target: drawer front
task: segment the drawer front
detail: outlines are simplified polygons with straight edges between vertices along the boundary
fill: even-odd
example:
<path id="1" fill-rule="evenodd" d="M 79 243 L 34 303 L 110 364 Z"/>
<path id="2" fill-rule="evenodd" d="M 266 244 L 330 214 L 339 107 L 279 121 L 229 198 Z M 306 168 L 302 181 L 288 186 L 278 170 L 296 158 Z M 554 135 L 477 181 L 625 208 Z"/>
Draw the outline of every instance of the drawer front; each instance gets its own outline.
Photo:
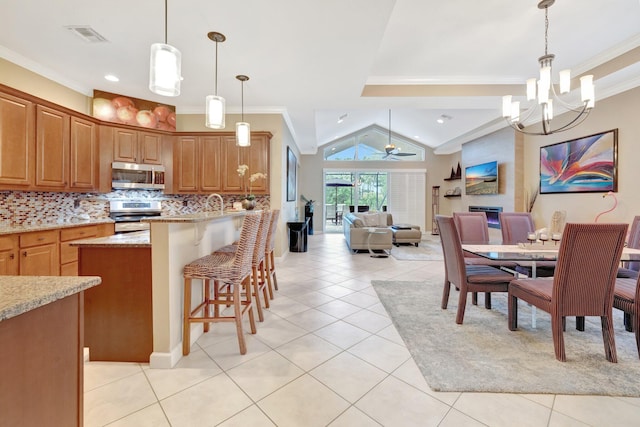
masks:
<path id="1" fill-rule="evenodd" d="M 76 260 L 75 262 L 65 263 L 67 264 L 62 264 L 60 267 L 60 275 L 63 276 L 78 276 L 78 263 Z"/>
<path id="2" fill-rule="evenodd" d="M 25 233 L 20 235 L 20 247 L 22 248 L 54 243 L 58 243 L 58 230 L 52 230 L 50 231 L 46 231 Z"/>
<path id="3" fill-rule="evenodd" d="M 14 249 L 18 247 L 18 237 L 15 235 L 10 235 L 6 236 L 0 236 L 0 250 L 9 250 Z"/>
<path id="4" fill-rule="evenodd" d="M 86 226 L 60 229 L 60 241 L 62 242 L 87 238 L 98 237 L 98 227 L 94 225 L 90 226 Z"/>
<path id="5" fill-rule="evenodd" d="M 78 261 L 78 248 L 71 246 L 70 242 L 64 242 L 60 244 L 60 260 L 61 264 L 65 264 L 71 262 Z"/>

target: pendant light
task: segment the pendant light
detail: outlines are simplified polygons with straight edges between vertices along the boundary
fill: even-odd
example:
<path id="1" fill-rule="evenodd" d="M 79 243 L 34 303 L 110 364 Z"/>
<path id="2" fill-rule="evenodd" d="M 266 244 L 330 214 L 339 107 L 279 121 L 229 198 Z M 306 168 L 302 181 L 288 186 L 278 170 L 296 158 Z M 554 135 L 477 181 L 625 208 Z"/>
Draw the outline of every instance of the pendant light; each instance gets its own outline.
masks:
<path id="1" fill-rule="evenodd" d="M 181 70 L 181 54 L 179 50 L 167 43 L 167 0 L 165 0 L 165 36 L 164 43 L 155 43 L 151 45 L 149 89 L 154 93 L 165 96 L 180 96 Z"/>
<path id="2" fill-rule="evenodd" d="M 214 90 L 214 94 L 206 96 L 206 119 L 205 126 L 214 129 L 225 129 L 225 99 L 217 95 L 218 60 L 218 43 L 226 41 L 226 37 L 222 34 L 218 32 L 209 32 L 206 37 L 215 42 L 215 67 Z"/>
<path id="3" fill-rule="evenodd" d="M 245 147 L 250 146 L 250 125 L 248 122 L 244 122 L 244 82 L 250 79 L 245 75 L 237 75 L 236 78 L 241 81 L 241 121 L 236 123 L 236 145 L 238 146 Z"/>

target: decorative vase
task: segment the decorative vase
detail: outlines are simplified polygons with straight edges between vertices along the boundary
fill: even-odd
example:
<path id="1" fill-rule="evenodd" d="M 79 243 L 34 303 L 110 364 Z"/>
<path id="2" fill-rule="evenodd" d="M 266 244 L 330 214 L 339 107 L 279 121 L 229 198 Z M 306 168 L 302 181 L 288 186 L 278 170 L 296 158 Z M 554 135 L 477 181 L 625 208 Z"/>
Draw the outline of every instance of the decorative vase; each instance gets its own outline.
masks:
<path id="1" fill-rule="evenodd" d="M 243 209 L 248 210 L 253 210 L 256 206 L 256 202 L 255 198 L 254 200 L 243 199 L 242 201 L 242 205 Z"/>

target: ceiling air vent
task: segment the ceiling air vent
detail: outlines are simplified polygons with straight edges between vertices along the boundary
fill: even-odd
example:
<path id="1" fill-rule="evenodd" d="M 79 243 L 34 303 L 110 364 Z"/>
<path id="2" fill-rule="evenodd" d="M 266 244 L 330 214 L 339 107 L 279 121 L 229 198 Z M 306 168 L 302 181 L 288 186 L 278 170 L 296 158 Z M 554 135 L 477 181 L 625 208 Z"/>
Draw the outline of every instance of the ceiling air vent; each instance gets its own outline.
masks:
<path id="1" fill-rule="evenodd" d="M 79 37 L 85 41 L 91 43 L 96 43 L 109 42 L 106 38 L 89 26 L 83 26 L 66 26 L 66 28 Z"/>

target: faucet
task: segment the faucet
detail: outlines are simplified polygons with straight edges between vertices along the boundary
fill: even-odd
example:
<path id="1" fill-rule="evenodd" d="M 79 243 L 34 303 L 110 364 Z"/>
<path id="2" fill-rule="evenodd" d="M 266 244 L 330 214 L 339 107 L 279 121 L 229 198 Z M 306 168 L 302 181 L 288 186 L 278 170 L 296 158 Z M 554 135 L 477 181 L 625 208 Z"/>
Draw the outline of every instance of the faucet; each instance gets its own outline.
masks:
<path id="1" fill-rule="evenodd" d="M 208 210 L 210 203 L 210 202 L 213 197 L 217 197 L 219 199 L 220 203 L 220 215 L 223 215 L 224 206 L 224 202 L 222 196 L 216 193 L 213 193 L 207 197 L 205 205 L 205 210 Z"/>

